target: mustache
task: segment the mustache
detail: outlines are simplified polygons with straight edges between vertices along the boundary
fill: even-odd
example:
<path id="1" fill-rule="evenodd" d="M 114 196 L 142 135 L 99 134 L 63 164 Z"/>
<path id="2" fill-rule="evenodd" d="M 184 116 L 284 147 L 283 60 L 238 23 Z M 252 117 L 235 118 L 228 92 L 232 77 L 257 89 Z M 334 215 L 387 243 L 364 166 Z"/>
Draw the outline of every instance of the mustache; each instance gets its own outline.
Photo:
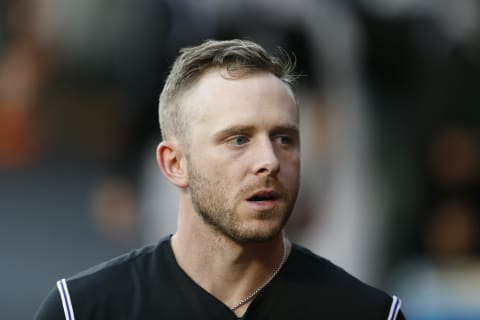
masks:
<path id="1" fill-rule="evenodd" d="M 276 179 L 271 177 L 266 177 L 264 178 L 260 178 L 243 186 L 240 190 L 242 197 L 245 195 L 249 195 L 254 192 L 260 189 L 271 189 L 279 193 L 280 197 L 283 198 L 287 197 L 289 194 L 288 190 Z"/>

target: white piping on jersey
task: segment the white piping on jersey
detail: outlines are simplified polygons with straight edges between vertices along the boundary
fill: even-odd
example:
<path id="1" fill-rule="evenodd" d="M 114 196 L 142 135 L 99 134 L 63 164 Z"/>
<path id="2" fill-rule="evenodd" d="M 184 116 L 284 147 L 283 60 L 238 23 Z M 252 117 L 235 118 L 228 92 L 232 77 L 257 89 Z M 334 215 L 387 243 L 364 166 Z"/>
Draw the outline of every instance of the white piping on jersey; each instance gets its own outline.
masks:
<path id="1" fill-rule="evenodd" d="M 387 320 L 395 320 L 400 309 L 401 305 L 401 301 L 397 296 L 393 296 L 393 298 L 391 306 Z"/>
<path id="2" fill-rule="evenodd" d="M 74 314 L 68 289 L 67 284 L 65 279 L 60 279 L 62 280 L 57 281 L 57 286 L 61 299 L 64 312 L 66 320 L 75 320 Z"/>
<path id="3" fill-rule="evenodd" d="M 66 320 L 75 320 L 73 309 L 67 284 L 65 279 L 60 279 L 62 280 L 57 281 L 57 288 L 59 292 L 61 299 L 65 317 Z M 401 300 L 397 296 L 393 296 L 391 307 L 389 313 L 387 320 L 395 320 L 397 316 L 401 306 Z"/>

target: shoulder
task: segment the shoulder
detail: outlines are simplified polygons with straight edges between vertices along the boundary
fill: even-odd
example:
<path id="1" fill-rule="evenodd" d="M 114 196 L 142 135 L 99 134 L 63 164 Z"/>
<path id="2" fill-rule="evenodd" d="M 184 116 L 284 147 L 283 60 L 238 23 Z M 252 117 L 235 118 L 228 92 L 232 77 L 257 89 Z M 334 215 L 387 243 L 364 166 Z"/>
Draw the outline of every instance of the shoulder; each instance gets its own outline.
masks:
<path id="1" fill-rule="evenodd" d="M 74 291 L 87 289 L 92 290 L 104 290 L 107 288 L 106 284 L 115 291 L 120 286 L 127 286 L 131 285 L 130 281 L 134 279 L 136 274 L 141 274 L 143 270 L 148 269 L 151 264 L 154 263 L 157 246 L 151 245 L 142 248 L 136 249 L 122 255 L 101 263 L 83 271 L 66 279 L 69 289 Z M 122 282 L 117 280 L 122 278 Z M 162 246 L 161 242 L 158 246 Z"/>
<path id="2" fill-rule="evenodd" d="M 338 266 L 326 259 L 317 255 L 305 248 L 294 244 L 292 252 L 289 259 L 288 270 L 293 278 L 295 278 L 298 286 L 303 290 L 310 293 L 308 300 L 314 304 L 323 301 L 328 301 L 329 306 L 335 313 L 342 312 L 360 315 L 365 318 L 374 319 L 395 319 L 395 317 L 389 317 L 390 309 L 399 309 L 400 305 L 398 298 L 390 296 L 386 292 L 365 283 Z"/>
<path id="3" fill-rule="evenodd" d="M 154 275 L 161 271 L 162 259 L 159 255 L 165 254 L 165 246 L 168 245 L 168 240 L 164 239 L 156 245 L 152 245 L 137 249 L 99 264 L 68 278 L 59 280 L 56 287 L 48 295 L 37 312 L 36 320 L 49 319 L 65 319 L 64 313 L 71 309 L 75 311 L 75 315 L 89 319 L 89 311 L 97 309 L 97 305 L 102 305 L 102 309 L 115 308 L 124 301 L 131 301 L 133 292 L 140 295 L 150 282 L 155 280 Z"/>
<path id="4" fill-rule="evenodd" d="M 294 245 L 290 258 L 291 266 L 293 271 L 303 271 L 300 277 L 304 277 L 309 283 L 340 292 L 344 295 L 360 295 L 376 299 L 383 300 L 387 295 L 383 292 L 363 282 L 332 262 L 316 254 L 305 248 L 298 245 Z"/>

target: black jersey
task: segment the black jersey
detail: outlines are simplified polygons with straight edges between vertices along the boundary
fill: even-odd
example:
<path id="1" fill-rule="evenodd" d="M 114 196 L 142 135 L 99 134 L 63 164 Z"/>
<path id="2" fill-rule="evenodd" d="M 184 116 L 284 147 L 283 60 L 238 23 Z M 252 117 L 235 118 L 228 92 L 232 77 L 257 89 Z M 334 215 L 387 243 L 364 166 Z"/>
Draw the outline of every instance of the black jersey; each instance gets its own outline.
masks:
<path id="1" fill-rule="evenodd" d="M 236 315 L 225 305 L 193 281 L 177 264 L 169 239 L 165 239 L 155 246 L 148 246 L 106 262 L 70 278 L 60 280 L 41 305 L 35 317 L 36 320 L 125 320 L 196 319 L 223 320 L 228 319 L 237 320 Z M 282 269 L 270 283 L 263 289 L 251 303 L 242 319 L 354 319 L 383 320 L 404 319 L 400 309 L 400 300 L 361 282 L 330 262 L 306 249 L 294 244 L 291 253 Z"/>

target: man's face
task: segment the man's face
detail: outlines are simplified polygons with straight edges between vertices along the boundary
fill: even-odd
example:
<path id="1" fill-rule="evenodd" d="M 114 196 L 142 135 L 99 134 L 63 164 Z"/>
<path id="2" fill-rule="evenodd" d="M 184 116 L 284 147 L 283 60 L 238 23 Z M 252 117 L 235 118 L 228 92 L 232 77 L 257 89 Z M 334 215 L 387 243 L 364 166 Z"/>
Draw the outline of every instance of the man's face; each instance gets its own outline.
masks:
<path id="1" fill-rule="evenodd" d="M 187 153 L 188 189 L 193 206 L 207 224 L 216 231 L 239 243 L 270 240 L 282 230 L 290 215 L 296 199 L 299 185 L 299 151 L 298 110 L 291 90 L 281 81 L 270 73 L 256 73 L 237 79 L 226 79 L 221 75 L 221 71 L 216 69 L 208 72 L 185 94 L 183 102 L 188 106 L 190 123 L 190 141 Z"/>

